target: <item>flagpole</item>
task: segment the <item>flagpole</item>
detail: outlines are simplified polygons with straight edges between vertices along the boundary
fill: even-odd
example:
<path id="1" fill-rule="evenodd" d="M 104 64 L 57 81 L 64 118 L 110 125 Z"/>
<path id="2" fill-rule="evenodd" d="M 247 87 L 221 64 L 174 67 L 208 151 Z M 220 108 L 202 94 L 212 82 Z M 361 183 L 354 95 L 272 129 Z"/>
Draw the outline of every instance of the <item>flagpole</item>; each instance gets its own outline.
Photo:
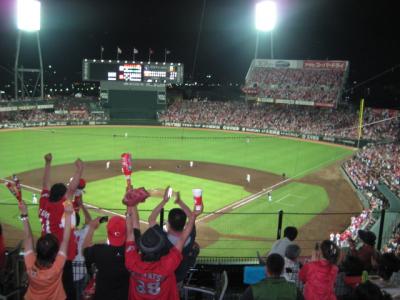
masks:
<path id="1" fill-rule="evenodd" d="M 166 63 L 167 55 L 167 50 L 165 47 L 165 56 L 164 63 Z"/>
<path id="2" fill-rule="evenodd" d="M 135 48 L 134 48 L 132 53 L 133 55 L 133 61 L 135 61 Z"/>
<path id="3" fill-rule="evenodd" d="M 151 54 L 151 49 L 149 47 L 149 55 L 148 62 L 150 62 Z"/>
<path id="4" fill-rule="evenodd" d="M 102 45 L 100 50 L 101 50 L 100 60 L 104 59 L 103 58 L 103 48 Z"/>

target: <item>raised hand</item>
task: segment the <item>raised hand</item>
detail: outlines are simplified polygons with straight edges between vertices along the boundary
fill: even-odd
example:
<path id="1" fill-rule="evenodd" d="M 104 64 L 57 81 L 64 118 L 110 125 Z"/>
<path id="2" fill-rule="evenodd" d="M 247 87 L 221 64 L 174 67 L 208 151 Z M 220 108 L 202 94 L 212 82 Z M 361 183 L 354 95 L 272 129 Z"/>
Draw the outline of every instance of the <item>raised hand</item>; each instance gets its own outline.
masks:
<path id="1" fill-rule="evenodd" d="M 163 200 L 165 203 L 168 202 L 170 197 L 169 192 L 170 186 L 167 186 L 164 192 L 163 199 Z"/>
<path id="2" fill-rule="evenodd" d="M 51 163 L 52 159 L 52 154 L 51 153 L 47 153 L 44 157 L 45 162 L 47 163 Z"/>
<path id="3" fill-rule="evenodd" d="M 82 160 L 78 158 L 75 162 L 75 165 L 77 169 L 83 169 L 83 165 L 84 167 L 83 162 Z"/>
<path id="4" fill-rule="evenodd" d="M 180 194 L 179 190 L 177 193 L 176 191 L 175 200 L 175 204 L 178 204 L 182 202 L 180 195 Z"/>
<path id="5" fill-rule="evenodd" d="M 99 223 L 101 217 L 98 217 L 94 219 L 89 222 L 89 226 L 94 230 L 95 230 L 99 227 L 100 223 L 100 221 Z"/>
<path id="6" fill-rule="evenodd" d="M 65 201 L 64 204 L 64 211 L 66 215 L 72 215 L 72 213 L 74 213 L 73 205 L 72 205 L 71 201 Z"/>

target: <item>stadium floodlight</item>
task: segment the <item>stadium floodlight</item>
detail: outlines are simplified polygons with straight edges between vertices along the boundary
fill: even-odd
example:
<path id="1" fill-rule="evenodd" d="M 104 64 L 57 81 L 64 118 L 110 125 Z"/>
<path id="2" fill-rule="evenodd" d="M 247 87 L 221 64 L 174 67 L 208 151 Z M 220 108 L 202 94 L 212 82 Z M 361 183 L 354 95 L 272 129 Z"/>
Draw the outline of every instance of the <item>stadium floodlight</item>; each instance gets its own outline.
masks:
<path id="1" fill-rule="evenodd" d="M 276 2 L 272 1 L 261 1 L 256 3 L 255 10 L 255 26 L 257 30 L 266 32 L 271 31 L 273 30 L 276 24 L 277 18 L 277 7 Z"/>
<path id="2" fill-rule="evenodd" d="M 26 31 L 33 32 L 40 30 L 40 18 L 41 2 L 34 0 L 17 0 L 17 28 L 22 31 Z"/>

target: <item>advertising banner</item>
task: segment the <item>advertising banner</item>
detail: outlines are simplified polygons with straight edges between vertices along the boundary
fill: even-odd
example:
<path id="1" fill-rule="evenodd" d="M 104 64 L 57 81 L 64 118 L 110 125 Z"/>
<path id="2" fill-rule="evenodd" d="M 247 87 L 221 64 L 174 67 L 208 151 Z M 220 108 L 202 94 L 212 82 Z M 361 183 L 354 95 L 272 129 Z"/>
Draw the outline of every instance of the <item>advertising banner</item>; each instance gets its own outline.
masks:
<path id="1" fill-rule="evenodd" d="M 345 70 L 347 65 L 347 61 L 340 61 L 316 60 L 305 60 L 303 66 L 306 69 L 322 69 L 341 70 Z"/>

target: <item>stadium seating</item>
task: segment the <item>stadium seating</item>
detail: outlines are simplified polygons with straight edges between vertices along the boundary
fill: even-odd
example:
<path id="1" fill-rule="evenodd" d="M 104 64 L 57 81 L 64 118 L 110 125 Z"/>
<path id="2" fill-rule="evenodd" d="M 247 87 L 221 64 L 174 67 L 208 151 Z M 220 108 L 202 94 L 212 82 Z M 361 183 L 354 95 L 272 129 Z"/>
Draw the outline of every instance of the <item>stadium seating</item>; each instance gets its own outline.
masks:
<path id="1" fill-rule="evenodd" d="M 263 67 L 254 67 L 250 68 L 245 87 L 245 91 L 251 88 L 257 88 L 259 97 L 294 100 L 311 101 L 335 105 L 339 96 L 344 80 L 344 70 L 328 70 L 298 69 Z"/>

